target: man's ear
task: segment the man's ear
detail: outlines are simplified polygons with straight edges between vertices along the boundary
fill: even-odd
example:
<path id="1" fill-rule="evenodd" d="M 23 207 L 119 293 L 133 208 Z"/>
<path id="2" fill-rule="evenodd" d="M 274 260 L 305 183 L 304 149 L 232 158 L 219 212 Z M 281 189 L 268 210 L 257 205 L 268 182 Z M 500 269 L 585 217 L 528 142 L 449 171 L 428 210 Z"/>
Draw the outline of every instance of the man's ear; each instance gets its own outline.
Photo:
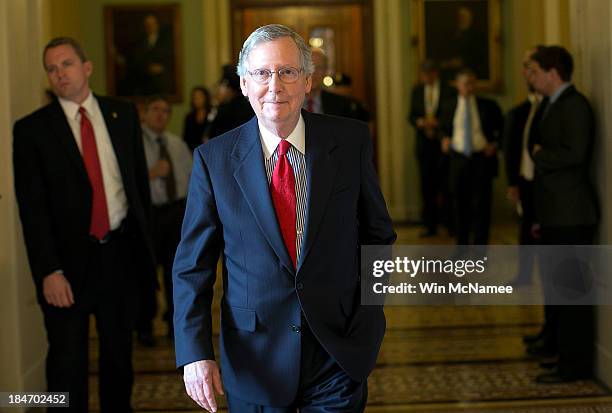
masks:
<path id="1" fill-rule="evenodd" d="M 306 94 L 310 93 L 312 85 L 312 75 L 309 75 L 306 79 L 305 92 Z"/>
<path id="2" fill-rule="evenodd" d="M 246 82 L 246 77 L 240 77 L 240 86 L 243 96 L 248 97 L 248 90 Z"/>
<path id="3" fill-rule="evenodd" d="M 93 65 L 92 61 L 88 60 L 83 63 L 83 64 L 85 71 L 86 74 L 88 78 L 90 77 L 93 71 Z"/>

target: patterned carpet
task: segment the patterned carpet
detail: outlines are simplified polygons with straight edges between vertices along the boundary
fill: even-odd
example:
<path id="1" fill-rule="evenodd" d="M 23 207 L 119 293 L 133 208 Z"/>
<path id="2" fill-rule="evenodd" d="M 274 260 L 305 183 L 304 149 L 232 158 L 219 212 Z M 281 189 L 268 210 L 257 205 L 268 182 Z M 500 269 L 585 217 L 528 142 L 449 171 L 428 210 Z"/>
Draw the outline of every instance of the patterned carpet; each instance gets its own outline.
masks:
<path id="1" fill-rule="evenodd" d="M 536 385 L 534 379 L 541 371 L 537 362 L 525 355 L 521 339 L 522 335 L 535 332 L 542 321 L 541 307 L 491 307 L 475 306 L 468 307 L 386 307 L 388 329 L 378 360 L 377 366 L 369 380 L 368 413 L 472 412 L 477 413 L 612 413 L 612 393 L 598 381 L 585 381 L 556 385 Z M 157 319 L 158 345 L 152 349 L 135 346 L 134 365 L 136 373 L 133 406 L 136 412 L 203 412 L 185 393 L 181 377 L 174 366 L 174 353 L 172 342 L 164 337 L 166 327 Z M 90 365 L 91 411 L 98 410 L 97 387 L 97 340 L 92 333 Z M 416 242 L 417 228 L 399 228 L 400 241 L 404 243 Z M 496 229 L 493 238 L 498 243 L 511 242 L 510 229 Z M 225 408 L 225 400 L 220 400 L 221 409 Z M 214 328 L 218 333 L 218 320 Z"/>

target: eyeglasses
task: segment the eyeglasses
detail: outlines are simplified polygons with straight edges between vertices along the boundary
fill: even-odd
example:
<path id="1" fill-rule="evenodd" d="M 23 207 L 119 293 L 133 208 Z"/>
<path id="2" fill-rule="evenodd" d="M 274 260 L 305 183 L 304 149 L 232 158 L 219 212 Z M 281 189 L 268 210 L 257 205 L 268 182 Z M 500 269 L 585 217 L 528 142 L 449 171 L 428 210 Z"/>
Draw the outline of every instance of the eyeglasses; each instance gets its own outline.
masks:
<path id="1" fill-rule="evenodd" d="M 275 71 L 267 69 L 256 69 L 248 72 L 255 81 L 260 84 L 265 84 L 269 83 L 271 79 L 273 74 L 276 73 L 281 81 L 288 84 L 296 82 L 299 77 L 299 74 L 304 70 L 291 67 L 285 67 L 287 68 L 282 68 Z"/>

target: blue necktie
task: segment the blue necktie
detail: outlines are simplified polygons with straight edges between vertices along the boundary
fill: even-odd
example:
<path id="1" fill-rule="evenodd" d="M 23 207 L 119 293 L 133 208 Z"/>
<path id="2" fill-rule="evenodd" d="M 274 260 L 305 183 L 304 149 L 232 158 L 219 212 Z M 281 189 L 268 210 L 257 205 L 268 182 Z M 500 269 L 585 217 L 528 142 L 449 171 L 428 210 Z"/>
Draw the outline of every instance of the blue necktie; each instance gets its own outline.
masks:
<path id="1" fill-rule="evenodd" d="M 466 157 L 470 157 L 473 151 L 472 138 L 472 125 L 471 106 L 471 102 L 469 98 L 465 98 L 464 127 L 464 150 L 463 152 Z"/>

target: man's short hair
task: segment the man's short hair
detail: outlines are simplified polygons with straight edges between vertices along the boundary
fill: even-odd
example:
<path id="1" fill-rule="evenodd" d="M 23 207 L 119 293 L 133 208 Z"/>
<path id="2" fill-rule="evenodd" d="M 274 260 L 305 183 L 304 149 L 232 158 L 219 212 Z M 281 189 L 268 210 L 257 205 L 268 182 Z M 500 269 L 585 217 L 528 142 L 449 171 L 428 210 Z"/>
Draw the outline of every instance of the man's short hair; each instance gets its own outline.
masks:
<path id="1" fill-rule="evenodd" d="M 166 96 L 159 94 L 153 94 L 145 97 L 144 102 L 145 111 L 146 110 L 148 110 L 149 106 L 153 103 L 160 101 L 164 102 L 169 106 L 167 107 L 171 108 L 170 102 Z"/>
<path id="2" fill-rule="evenodd" d="M 427 59 L 422 62 L 421 63 L 419 67 L 421 72 L 424 73 L 438 72 L 438 67 L 435 61 L 431 59 Z"/>
<path id="3" fill-rule="evenodd" d="M 457 71 L 456 76 L 455 74 L 455 79 L 457 79 L 462 76 L 476 78 L 476 76 L 475 72 L 471 69 L 467 67 L 464 67 Z"/>
<path id="4" fill-rule="evenodd" d="M 300 54 L 300 63 L 305 74 L 310 76 L 314 71 L 314 65 L 312 62 L 311 52 L 301 36 L 290 28 L 286 26 L 278 24 L 273 24 L 260 27 L 250 34 L 244 43 L 239 55 L 239 59 L 237 69 L 237 74 L 243 78 L 247 72 L 247 60 L 252 49 L 261 43 L 273 41 L 285 37 L 289 37 L 295 42 Z"/>
<path id="5" fill-rule="evenodd" d="M 45 67 L 45 59 L 46 53 L 49 49 L 64 45 L 72 47 L 75 52 L 81 61 L 81 62 L 85 62 L 88 60 L 83 49 L 77 40 L 73 38 L 64 36 L 65 37 L 58 37 L 54 38 L 47 43 L 44 49 L 42 57 L 43 59 L 43 67 Z"/>
<path id="6" fill-rule="evenodd" d="M 546 46 L 538 49 L 531 57 L 534 62 L 538 63 L 541 68 L 545 71 L 556 70 L 560 78 L 565 82 L 571 81 L 574 66 L 571 54 L 562 46 Z"/>

